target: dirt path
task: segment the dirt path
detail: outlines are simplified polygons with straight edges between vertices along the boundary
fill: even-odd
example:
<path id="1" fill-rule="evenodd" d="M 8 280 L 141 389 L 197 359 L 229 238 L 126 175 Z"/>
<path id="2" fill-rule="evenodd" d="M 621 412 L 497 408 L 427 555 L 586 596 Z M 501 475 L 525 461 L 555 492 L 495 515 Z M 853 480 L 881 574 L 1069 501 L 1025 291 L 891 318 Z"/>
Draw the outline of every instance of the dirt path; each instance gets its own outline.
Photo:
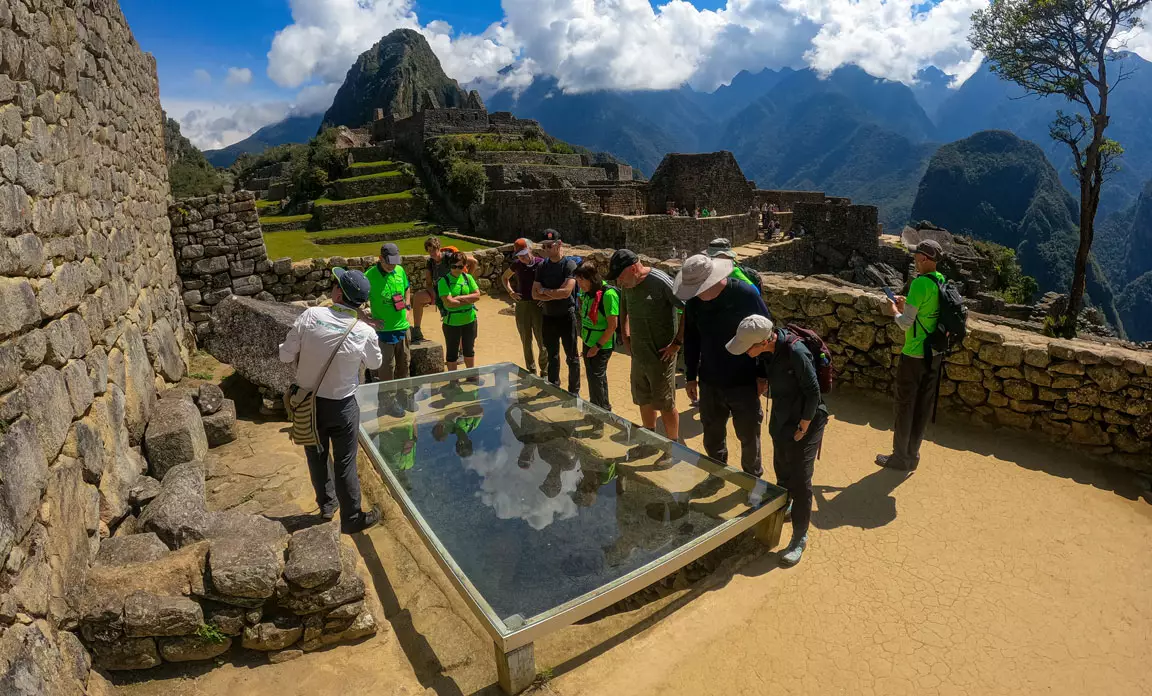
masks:
<path id="1" fill-rule="evenodd" d="M 793 694 L 1147 694 L 1152 672 L 1147 656 L 1152 640 L 1152 506 L 1134 476 L 1095 467 L 1079 456 L 1000 433 L 952 423 L 933 427 L 920 470 L 910 477 L 875 468 L 871 459 L 890 445 L 890 405 L 848 393 L 830 400 L 832 416 L 814 478 L 817 496 L 810 547 L 798 568 L 779 569 L 773 553 L 754 554 L 735 573 L 720 572 L 695 587 L 646 608 L 563 630 L 537 644 L 537 666 L 553 673 L 544 691 L 568 695 L 788 693 Z M 358 645 L 317 653 L 280 665 L 229 663 L 203 674 L 184 672 L 182 680 L 156 680 L 121 690 L 138 696 L 232 694 L 264 696 L 372 694 L 495 693 L 490 644 L 450 592 L 402 517 L 395 515 L 358 545 L 388 618 L 379 637 Z M 246 464 L 217 479 L 216 501 L 268 509 L 314 511 L 303 460 L 274 423 L 246 423 L 233 452 Z M 478 357 L 481 363 L 520 360 L 513 319 L 501 302 L 483 299 Z M 627 392 L 628 357 L 613 356 L 609 371 L 613 408 L 622 417 L 640 420 Z M 679 391 L 688 445 L 701 449 L 699 421 Z M 246 489 L 243 474 L 257 471 L 272 484 Z"/>

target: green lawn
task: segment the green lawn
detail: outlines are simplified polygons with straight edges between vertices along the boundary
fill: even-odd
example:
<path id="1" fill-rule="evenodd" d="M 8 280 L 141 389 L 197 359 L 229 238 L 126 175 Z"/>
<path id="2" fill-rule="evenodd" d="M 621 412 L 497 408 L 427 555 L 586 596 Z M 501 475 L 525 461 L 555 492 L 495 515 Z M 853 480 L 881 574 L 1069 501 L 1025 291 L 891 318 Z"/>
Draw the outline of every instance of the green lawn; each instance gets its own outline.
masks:
<path id="1" fill-rule="evenodd" d="M 392 165 L 394 161 L 384 160 L 383 161 L 369 162 L 357 162 L 350 165 L 351 169 L 365 168 L 383 166 Z"/>
<path id="2" fill-rule="evenodd" d="M 393 241 L 399 247 L 401 254 L 425 254 L 423 244 L 428 235 L 419 233 L 419 223 L 407 222 L 385 225 L 311 233 L 301 230 L 264 233 L 264 239 L 269 259 L 290 257 L 295 261 L 313 258 L 326 258 L 334 256 L 356 257 L 378 255 L 382 242 L 366 242 L 346 244 L 316 244 L 314 240 L 345 236 L 412 229 L 414 237 Z M 452 245 L 464 251 L 486 248 L 480 245 L 451 238 L 443 237 L 444 245 Z"/>
<path id="3" fill-rule="evenodd" d="M 279 216 L 264 216 L 260 217 L 260 222 L 264 224 L 291 223 L 294 222 L 303 222 L 311 220 L 312 216 L 311 214 L 300 214 L 302 215 Z"/>
<path id="4" fill-rule="evenodd" d="M 265 199 L 255 200 L 255 208 L 260 209 L 279 205 L 280 201 L 270 200 Z"/>
<path id="5" fill-rule="evenodd" d="M 341 205 L 388 200 L 413 198 L 413 195 L 411 191 L 398 192 L 400 193 L 382 194 L 360 198 L 341 200 L 334 200 L 326 198 L 317 199 L 313 202 L 315 206 Z"/>
<path id="6" fill-rule="evenodd" d="M 347 182 L 351 182 L 400 176 L 403 173 L 397 170 L 387 171 L 339 179 L 332 183 Z"/>

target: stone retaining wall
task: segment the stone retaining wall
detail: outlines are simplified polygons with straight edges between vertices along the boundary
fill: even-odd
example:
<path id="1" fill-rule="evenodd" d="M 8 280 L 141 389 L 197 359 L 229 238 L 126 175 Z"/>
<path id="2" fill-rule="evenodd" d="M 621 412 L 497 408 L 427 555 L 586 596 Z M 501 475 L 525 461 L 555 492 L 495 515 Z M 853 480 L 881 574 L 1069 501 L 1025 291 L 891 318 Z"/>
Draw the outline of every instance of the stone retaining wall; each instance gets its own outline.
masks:
<path id="1" fill-rule="evenodd" d="M 338 245 L 369 242 L 384 242 L 411 238 L 415 236 L 436 235 L 439 228 L 435 226 L 389 232 L 333 237 L 335 238 L 320 238 L 314 240 L 317 245 Z"/>
<path id="2" fill-rule="evenodd" d="M 1131 350 L 1083 340 L 1055 340 L 974 317 L 969 324 L 970 334 L 961 349 L 947 357 L 940 401 L 942 410 L 981 424 L 1021 430 L 1046 441 L 1061 443 L 1128 468 L 1152 472 L 1152 352 Z M 879 294 L 817 280 L 766 274 L 764 292 L 769 307 L 778 321 L 799 323 L 822 333 L 831 349 L 839 383 L 888 396 L 892 390 L 897 358 L 903 345 L 904 333 L 882 310 L 886 302 Z"/>
<path id="3" fill-rule="evenodd" d="M 607 175 L 604 169 L 597 167 L 562 166 L 525 164 L 488 164 L 483 166 L 487 175 L 489 190 L 530 189 L 558 189 L 565 188 L 565 184 L 575 186 L 607 182 Z"/>
<path id="4" fill-rule="evenodd" d="M 399 193 L 411 189 L 415 183 L 412 177 L 402 175 L 378 177 L 356 180 L 339 180 L 333 183 L 333 187 L 338 197 L 342 199 L 351 199 L 383 194 Z"/>
<path id="5" fill-rule="evenodd" d="M 313 219 L 310 229 L 323 230 L 342 229 L 409 221 L 422 219 L 426 211 L 426 202 L 422 199 L 414 197 L 358 202 L 323 204 L 318 204 L 313 207 Z"/>
<path id="6" fill-rule="evenodd" d="M 298 230 L 306 229 L 312 219 L 307 219 L 293 222 L 275 223 L 261 223 L 261 228 L 264 233 Z"/>
<path id="7" fill-rule="evenodd" d="M 484 164 L 537 165 L 555 165 L 571 167 L 581 167 L 585 165 L 580 154 L 564 154 L 543 152 L 521 151 L 477 151 L 464 154 L 464 158 Z"/>
<path id="8" fill-rule="evenodd" d="M 351 163 L 362 162 L 373 162 L 389 160 L 393 158 L 395 152 L 393 143 L 389 142 L 380 142 L 373 146 L 348 148 L 347 151 Z"/>
<path id="9" fill-rule="evenodd" d="M 0 692 L 20 694 L 75 694 L 100 688 L 100 676 L 89 677 L 90 657 L 74 634 L 60 629 L 75 626 L 78 614 L 72 593 L 83 584 L 102 542 L 128 513 L 130 492 L 144 470 L 139 446 L 160 385 L 183 378 L 190 345 L 166 213 L 169 189 L 155 61 L 140 50 L 115 2 L 15 1 L 0 3 L 0 43 L 3 47 L 0 105 L 0 285 Z"/>
<path id="10" fill-rule="evenodd" d="M 728 238 L 736 247 L 756 240 L 759 226 L 759 213 L 702 218 L 656 215 L 633 217 L 585 213 L 586 242 L 599 248 L 626 248 L 658 258 L 671 258 L 698 253 L 707 247 L 711 240 L 719 237 Z"/>
<path id="11" fill-rule="evenodd" d="M 198 337 L 206 336 L 212 307 L 231 294 L 256 297 L 264 290 L 260 275 L 270 269 L 252 191 L 242 191 L 235 193 L 180 200 L 168 207 L 171 224 L 171 237 L 183 290 L 183 299 Z"/>

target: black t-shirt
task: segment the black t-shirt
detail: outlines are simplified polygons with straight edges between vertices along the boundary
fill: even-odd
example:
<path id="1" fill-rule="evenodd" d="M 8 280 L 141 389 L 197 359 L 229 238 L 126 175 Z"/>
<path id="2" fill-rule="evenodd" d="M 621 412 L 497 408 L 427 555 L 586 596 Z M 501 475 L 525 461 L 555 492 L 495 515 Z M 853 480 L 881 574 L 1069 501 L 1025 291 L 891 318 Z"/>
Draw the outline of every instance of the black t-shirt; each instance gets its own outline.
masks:
<path id="1" fill-rule="evenodd" d="M 440 262 L 434 261 L 430 256 L 426 262 L 427 271 L 432 275 L 432 287 L 428 289 L 435 294 L 438 281 L 443 277 L 449 274 L 450 270 L 445 259 L 442 257 Z"/>
<path id="2" fill-rule="evenodd" d="M 569 258 L 564 258 L 557 263 L 545 258 L 539 265 L 536 271 L 536 282 L 540 283 L 543 288 L 552 290 L 561 288 L 567 280 L 572 278 L 577 264 Z M 573 311 L 575 307 L 575 290 L 569 298 L 558 300 L 551 300 L 543 302 L 543 314 L 550 316 L 559 316 Z"/>

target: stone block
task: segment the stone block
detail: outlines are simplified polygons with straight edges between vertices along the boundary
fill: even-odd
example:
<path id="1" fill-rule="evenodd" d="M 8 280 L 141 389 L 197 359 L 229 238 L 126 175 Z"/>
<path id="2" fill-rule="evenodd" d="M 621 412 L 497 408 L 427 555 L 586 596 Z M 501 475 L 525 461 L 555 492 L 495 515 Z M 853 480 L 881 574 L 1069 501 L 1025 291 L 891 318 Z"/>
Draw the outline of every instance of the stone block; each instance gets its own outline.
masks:
<path id="1" fill-rule="evenodd" d="M 334 522 L 314 526 L 293 533 L 288 549 L 288 559 L 284 571 L 284 576 L 287 581 L 300 588 L 308 589 L 331 586 L 338 580 L 341 573 L 340 539 L 338 523 Z"/>
<path id="2" fill-rule="evenodd" d="M 445 358 L 443 345 L 437 341 L 425 340 L 411 344 L 410 375 L 417 376 L 441 373 L 445 371 Z"/>
<path id="3" fill-rule="evenodd" d="M 0 691 L 7 696 L 79 696 L 85 693 L 84 684 L 89 681 L 90 657 L 75 635 L 66 631 L 55 631 L 45 620 L 33 620 L 26 624 L 18 622 L 8 627 L 0 638 Z M 88 695 L 97 696 L 91 689 L 93 684 L 89 683 Z"/>
<path id="4" fill-rule="evenodd" d="M 1110 442 L 1109 435 L 1100 426 L 1093 422 L 1071 422 L 1071 431 L 1067 437 L 1068 441 L 1074 444 L 1097 446 L 1107 446 Z"/>
<path id="5" fill-rule="evenodd" d="M 160 494 L 144 508 L 139 518 L 140 527 L 143 531 L 155 533 L 169 548 L 176 549 L 203 539 L 209 521 L 205 499 L 205 472 L 200 462 L 188 462 L 169 469 L 164 477 Z"/>
<path id="6" fill-rule="evenodd" d="M 1094 385 L 1087 385 L 1069 392 L 1066 396 L 1068 403 L 1092 406 L 1097 406 L 1100 402 L 1100 388 Z"/>
<path id="7" fill-rule="evenodd" d="M 1024 373 L 1025 379 L 1031 383 L 1043 387 L 1050 387 L 1053 381 L 1051 375 L 1045 370 L 1028 365 L 1024 366 Z"/>
<path id="8" fill-rule="evenodd" d="M 0 436 L 0 540 L 0 558 L 6 558 L 9 550 L 27 534 L 38 512 L 41 496 L 48 482 L 48 462 L 38 441 L 35 426 L 29 418 L 22 418 L 9 426 Z"/>
<path id="9" fill-rule="evenodd" d="M 1047 369 L 1051 372 L 1067 375 L 1083 375 L 1086 373 L 1085 366 L 1078 362 L 1058 362 L 1050 365 Z"/>
<path id="10" fill-rule="evenodd" d="M 141 476 L 136 485 L 130 488 L 129 495 L 129 499 L 132 505 L 140 509 L 145 506 L 158 496 L 162 488 L 161 483 L 156 479 L 149 476 Z"/>
<path id="11" fill-rule="evenodd" d="M 969 381 L 961 381 L 957 388 L 957 393 L 964 403 L 971 407 L 975 407 L 984 403 L 987 397 L 987 392 L 981 384 Z"/>
<path id="12" fill-rule="evenodd" d="M 156 561 L 166 556 L 170 552 L 166 545 L 153 533 L 141 533 L 127 536 L 110 538 L 102 541 L 95 561 L 96 565 L 118 566 Z"/>
<path id="13" fill-rule="evenodd" d="M 290 588 L 288 593 L 279 599 L 278 605 L 297 615 L 312 614 L 333 609 L 341 605 L 364 599 L 365 585 L 356 572 L 356 563 L 354 553 L 341 545 L 341 572 L 337 584 L 318 592 L 307 590 L 294 590 Z"/>
<path id="14" fill-rule="evenodd" d="M 212 275 L 230 270 L 227 256 L 220 255 L 198 260 L 193 264 L 193 273 L 200 275 Z"/>
<path id="15" fill-rule="evenodd" d="M 182 379 L 186 371 L 186 366 L 172 326 L 167 318 L 161 318 L 153 324 L 145 339 L 145 344 L 148 356 L 156 370 L 169 382 L 177 382 Z"/>
<path id="16" fill-rule="evenodd" d="M 981 382 L 983 379 L 983 372 L 976 367 L 949 363 L 945 365 L 945 372 L 949 379 L 959 382 Z"/>
<path id="17" fill-rule="evenodd" d="M 198 603 L 188 598 L 159 596 L 143 591 L 137 591 L 126 597 L 124 604 L 124 623 L 126 635 L 130 637 L 163 636 L 182 636 L 194 634 L 204 621 L 202 609 Z"/>
<path id="18" fill-rule="evenodd" d="M 1007 367 L 1013 367 L 1021 365 L 1023 358 L 1023 347 L 1011 344 L 988 344 L 981 347 L 978 354 L 980 359 L 994 366 Z"/>
<path id="19" fill-rule="evenodd" d="M 1129 372 L 1121 367 L 1106 364 L 1089 366 L 1087 370 L 1088 377 L 1098 384 L 1104 392 L 1116 392 L 1127 386 L 1130 382 Z"/>
<path id="20" fill-rule="evenodd" d="M 81 586 L 86 577 L 90 562 L 90 549 L 89 536 L 97 531 L 99 523 L 99 495 L 96 488 L 84 482 L 80 462 L 61 455 L 50 469 L 48 485 L 39 512 L 46 531 L 46 554 L 49 573 L 48 601 L 49 617 L 57 624 L 76 617 L 67 597 Z"/>
<path id="21" fill-rule="evenodd" d="M 234 441 L 236 437 L 236 410 L 234 401 L 225 398 L 216 412 L 203 418 L 203 424 L 209 448 L 213 448 Z"/>
<path id="22" fill-rule="evenodd" d="M 259 543 L 247 537 L 217 539 L 212 541 L 208 561 L 212 584 L 216 592 L 225 596 L 255 599 L 266 599 L 274 596 L 276 584 L 284 570 L 283 548 L 281 544 Z"/>
<path id="23" fill-rule="evenodd" d="M 251 299 L 233 296 L 220 303 L 213 311 L 212 332 L 207 345 L 208 351 L 218 360 L 230 365 L 249 382 L 281 394 L 289 387 L 295 376 L 294 366 L 279 361 L 279 344 L 283 342 L 289 330 L 303 309 L 295 306 L 263 302 Z"/>
<path id="24" fill-rule="evenodd" d="M 61 451 L 65 455 L 79 461 L 82 467 L 83 478 L 87 483 L 98 485 L 102 476 L 104 467 L 104 444 L 99 434 L 88 418 L 73 423 Z"/>
<path id="25" fill-rule="evenodd" d="M 110 643 L 100 642 L 91 643 L 94 665 L 109 671 L 119 671 L 148 669 L 159 665 L 161 661 L 154 638 L 123 638 Z"/>
<path id="26" fill-rule="evenodd" d="M 25 378 L 21 388 L 25 397 L 24 404 L 27 414 L 36 427 L 35 431 L 46 459 L 53 460 L 59 452 L 65 441 L 74 415 L 73 403 L 64 378 L 58 370 L 48 366 L 43 366 Z"/>
<path id="27" fill-rule="evenodd" d="M 1003 382 L 1003 387 L 1005 395 L 1013 399 L 1023 401 L 1029 401 L 1033 399 L 1035 394 L 1035 387 L 1030 383 L 1022 380 L 1014 379 L 1010 379 Z"/>
<path id="28" fill-rule="evenodd" d="M 92 382 L 89 377 L 87 365 L 83 361 L 73 360 L 67 364 L 61 372 L 72 408 L 71 413 L 72 418 L 80 418 L 84 416 L 94 399 L 94 393 L 92 389 Z"/>
<path id="29" fill-rule="evenodd" d="M 213 659 L 228 651 L 232 645 L 232 638 L 227 637 L 217 640 L 196 636 L 165 637 L 157 641 L 160 653 L 165 661 L 176 662 L 204 661 Z"/>
<path id="30" fill-rule="evenodd" d="M 844 325 L 839 332 L 838 337 L 841 342 L 865 352 L 869 351 L 875 343 L 876 337 L 876 329 L 872 326 L 865 324 L 853 323 Z"/>
<path id="31" fill-rule="evenodd" d="M 126 417 L 130 443 L 135 445 L 140 443 L 154 403 L 156 399 L 155 373 L 149 359 L 143 338 L 139 330 L 133 325 L 129 324 L 116 344 L 123 353 L 125 373 L 124 393 L 126 409 Z"/>
<path id="32" fill-rule="evenodd" d="M 205 416 L 215 413 L 219 410 L 225 398 L 223 392 L 218 385 L 207 383 L 200 386 L 196 395 L 196 403 L 199 408 L 201 414 Z"/>
<path id="33" fill-rule="evenodd" d="M 243 648 L 269 652 L 283 650 L 297 642 L 303 636 L 303 627 L 298 617 L 279 615 L 267 621 L 245 628 L 242 643 Z"/>
<path id="34" fill-rule="evenodd" d="M 154 477 L 163 481 L 168 471 L 174 466 L 188 462 L 201 461 L 207 453 L 208 447 L 207 438 L 199 411 L 190 399 L 176 396 L 162 398 L 153 409 L 144 437 L 144 450 Z"/>
<path id="35" fill-rule="evenodd" d="M 1031 428 L 1033 420 L 1033 416 L 1019 412 L 998 408 L 995 412 L 997 422 L 1002 425 L 1019 429 L 1026 430 Z"/>

